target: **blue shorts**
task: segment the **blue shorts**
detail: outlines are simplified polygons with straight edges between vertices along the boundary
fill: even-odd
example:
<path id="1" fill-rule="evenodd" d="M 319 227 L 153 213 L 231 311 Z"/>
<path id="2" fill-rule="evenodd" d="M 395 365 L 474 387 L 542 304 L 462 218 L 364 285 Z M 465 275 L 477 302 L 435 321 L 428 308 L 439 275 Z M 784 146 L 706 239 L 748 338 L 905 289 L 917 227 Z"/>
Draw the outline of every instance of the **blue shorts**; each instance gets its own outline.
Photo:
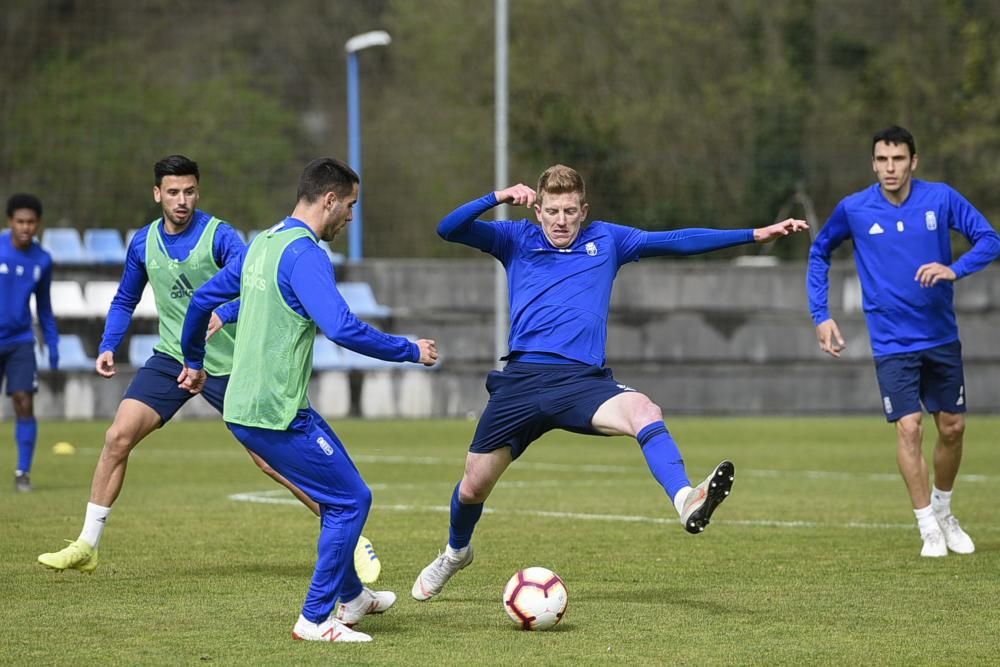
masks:
<path id="1" fill-rule="evenodd" d="M 240 443 L 258 455 L 273 468 L 303 491 L 317 503 L 339 507 L 363 505 L 366 497 L 370 499 L 370 492 L 344 446 L 328 424 L 313 408 L 300 410 L 288 428 L 282 431 L 253 427 L 227 422 L 227 426 Z"/>
<path id="2" fill-rule="evenodd" d="M 37 368 L 34 350 L 34 343 L 19 343 L 9 346 L 0 347 L 0 384 L 6 384 L 6 395 L 24 391 L 33 393 L 37 391 L 38 385 Z"/>
<path id="3" fill-rule="evenodd" d="M 502 370 L 488 373 L 486 385 L 490 398 L 478 425 L 469 451 L 477 453 L 485 453 L 510 445 L 512 457 L 517 459 L 531 443 L 549 430 L 560 429 L 584 434 L 602 435 L 592 428 L 591 421 L 598 408 L 609 399 L 631 389 L 615 381 L 610 369 L 579 364 L 568 365 L 511 362 Z"/>
<path id="4" fill-rule="evenodd" d="M 176 412 L 195 395 L 178 387 L 177 378 L 183 368 L 182 364 L 173 358 L 156 350 L 139 370 L 127 389 L 123 398 L 138 400 L 152 408 L 162 418 L 161 426 L 171 419 Z M 223 401 L 229 376 L 213 376 L 209 375 L 201 395 L 221 414 L 223 410 Z"/>
<path id="5" fill-rule="evenodd" d="M 915 352 L 891 355 L 875 358 L 875 367 L 887 421 L 894 422 L 907 414 L 921 413 L 921 402 L 929 413 L 945 412 L 950 413 L 966 413 L 966 403 L 963 366 L 961 355 L 961 342 L 955 342 Z"/>

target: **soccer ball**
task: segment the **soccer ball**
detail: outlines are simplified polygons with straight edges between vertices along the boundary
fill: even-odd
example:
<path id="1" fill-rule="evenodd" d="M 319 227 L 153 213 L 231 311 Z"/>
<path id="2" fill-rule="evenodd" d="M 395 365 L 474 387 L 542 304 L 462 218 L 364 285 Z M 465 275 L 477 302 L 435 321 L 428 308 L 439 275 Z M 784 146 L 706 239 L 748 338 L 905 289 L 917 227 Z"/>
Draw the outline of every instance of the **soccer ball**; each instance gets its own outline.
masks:
<path id="1" fill-rule="evenodd" d="M 503 598 L 505 610 L 513 622 L 525 630 L 545 630 L 553 627 L 561 620 L 567 607 L 568 595 L 564 581 L 557 575 L 544 567 L 530 567 L 521 570 L 511 577 L 505 588 Z"/>

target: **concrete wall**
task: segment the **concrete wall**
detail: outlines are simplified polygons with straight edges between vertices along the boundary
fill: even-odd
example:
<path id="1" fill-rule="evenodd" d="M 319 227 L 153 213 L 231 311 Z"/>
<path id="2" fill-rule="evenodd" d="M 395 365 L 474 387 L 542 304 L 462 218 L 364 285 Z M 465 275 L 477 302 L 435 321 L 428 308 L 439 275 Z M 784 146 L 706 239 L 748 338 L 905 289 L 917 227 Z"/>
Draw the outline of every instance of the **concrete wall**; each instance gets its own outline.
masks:
<path id="1" fill-rule="evenodd" d="M 660 260 L 624 267 L 617 281 L 609 327 L 608 362 L 618 379 L 650 395 L 668 414 L 879 414 L 880 404 L 865 324 L 860 309 L 860 293 L 851 262 L 835 266 L 831 273 L 830 306 L 849 344 L 843 359 L 833 360 L 819 352 L 808 311 L 802 264 L 750 268 L 727 263 Z M 443 360 L 440 369 L 316 374 L 309 391 L 316 408 L 332 419 L 352 414 L 368 417 L 477 416 L 486 402 L 485 373 L 493 367 L 494 261 L 485 257 L 467 260 L 371 260 L 341 269 L 339 279 L 369 281 L 379 302 L 393 307 L 393 317 L 377 325 L 391 332 L 436 338 Z M 966 362 L 967 395 L 971 411 L 1000 413 L 1000 268 L 994 266 L 957 284 L 956 298 Z M 110 419 L 132 372 L 124 370 L 111 382 L 89 374 L 41 374 L 41 390 L 36 401 L 40 417 Z M 200 397 L 190 402 L 179 417 L 216 417 Z M 0 407 L 0 415 L 10 418 L 9 400 Z"/>

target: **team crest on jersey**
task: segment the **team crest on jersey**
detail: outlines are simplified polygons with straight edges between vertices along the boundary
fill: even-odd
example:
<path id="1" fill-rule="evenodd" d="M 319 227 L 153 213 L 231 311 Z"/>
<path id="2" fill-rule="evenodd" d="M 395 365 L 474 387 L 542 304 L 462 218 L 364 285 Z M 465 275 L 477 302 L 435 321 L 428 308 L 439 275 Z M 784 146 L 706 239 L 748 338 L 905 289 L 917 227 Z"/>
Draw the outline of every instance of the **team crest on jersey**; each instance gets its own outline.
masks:
<path id="1" fill-rule="evenodd" d="M 592 242 L 588 242 L 585 246 L 585 250 L 589 256 L 596 256 L 598 249 L 596 243 Z"/>
<path id="2" fill-rule="evenodd" d="M 937 222 L 935 212 L 931 210 L 925 211 L 925 221 L 927 230 L 931 231 L 935 231 L 937 228 Z"/>

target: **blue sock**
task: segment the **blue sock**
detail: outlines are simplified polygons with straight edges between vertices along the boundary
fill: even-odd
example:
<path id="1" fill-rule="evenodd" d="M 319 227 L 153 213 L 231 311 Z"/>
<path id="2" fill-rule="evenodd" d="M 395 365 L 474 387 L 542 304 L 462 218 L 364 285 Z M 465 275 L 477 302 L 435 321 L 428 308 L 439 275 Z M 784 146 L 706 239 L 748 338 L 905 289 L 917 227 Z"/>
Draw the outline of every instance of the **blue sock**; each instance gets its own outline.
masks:
<path id="1" fill-rule="evenodd" d="M 459 499 L 459 489 L 461 482 L 458 483 L 454 490 L 451 502 L 451 510 L 449 544 L 453 549 L 462 549 L 469 545 L 476 524 L 482 515 L 484 504 L 464 504 Z"/>
<path id="2" fill-rule="evenodd" d="M 650 424 L 643 428 L 636 436 L 651 472 L 656 479 L 664 488 L 669 497 L 673 500 L 676 492 L 690 484 L 679 449 L 667 429 L 663 421 L 658 421 Z"/>
<path id="3" fill-rule="evenodd" d="M 18 450 L 18 465 L 17 469 L 25 473 L 30 472 L 37 438 L 37 420 L 33 417 L 21 418 L 16 419 L 15 434 Z"/>

